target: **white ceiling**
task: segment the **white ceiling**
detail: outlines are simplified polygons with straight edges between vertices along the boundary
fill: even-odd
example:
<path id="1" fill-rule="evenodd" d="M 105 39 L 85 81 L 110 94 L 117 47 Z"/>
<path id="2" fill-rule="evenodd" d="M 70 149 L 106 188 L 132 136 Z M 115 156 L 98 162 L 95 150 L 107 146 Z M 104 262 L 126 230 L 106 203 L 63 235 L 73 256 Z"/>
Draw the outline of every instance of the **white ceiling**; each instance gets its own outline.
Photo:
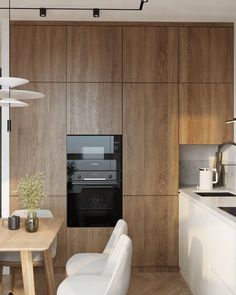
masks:
<path id="1" fill-rule="evenodd" d="M 11 19 L 18 20 L 59 20 L 82 21 L 170 21 L 186 21 L 221 22 L 236 21 L 236 0 L 149 0 L 149 2 L 144 5 L 143 11 L 100 11 L 100 19 L 94 19 L 91 11 L 47 11 L 47 18 L 39 18 L 39 10 L 17 10 L 11 9 Z M 140 4 L 140 0 L 11 0 L 11 7 L 69 7 L 92 8 L 138 8 Z M 8 7 L 9 3 L 9 0 L 0 0 L 0 7 Z"/>

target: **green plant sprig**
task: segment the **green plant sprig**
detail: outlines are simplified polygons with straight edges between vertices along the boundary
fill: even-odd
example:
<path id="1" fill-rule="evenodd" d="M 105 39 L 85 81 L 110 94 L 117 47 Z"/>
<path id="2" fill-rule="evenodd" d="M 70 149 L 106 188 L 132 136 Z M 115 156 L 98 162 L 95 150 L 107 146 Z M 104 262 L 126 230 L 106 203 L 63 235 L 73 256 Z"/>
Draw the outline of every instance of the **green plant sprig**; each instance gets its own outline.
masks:
<path id="1" fill-rule="evenodd" d="M 23 207 L 27 208 L 28 211 L 33 212 L 31 211 L 36 211 L 43 202 L 45 199 L 47 195 L 45 191 L 45 177 L 43 173 L 39 173 L 41 174 L 36 174 L 31 176 L 27 175 L 23 178 L 18 181 L 17 188 L 16 193 L 17 191 L 19 201 Z"/>

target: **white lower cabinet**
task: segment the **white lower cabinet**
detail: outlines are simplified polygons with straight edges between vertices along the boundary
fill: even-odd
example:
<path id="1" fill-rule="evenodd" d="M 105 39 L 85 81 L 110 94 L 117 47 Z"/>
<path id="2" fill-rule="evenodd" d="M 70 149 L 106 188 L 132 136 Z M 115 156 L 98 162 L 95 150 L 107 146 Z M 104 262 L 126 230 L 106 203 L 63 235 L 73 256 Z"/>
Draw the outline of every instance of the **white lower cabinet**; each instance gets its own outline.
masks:
<path id="1" fill-rule="evenodd" d="M 236 294 L 236 229 L 232 227 L 193 201 L 189 198 L 180 195 L 179 210 L 179 262 L 181 272 L 185 280 L 191 289 L 194 295 L 229 295 Z"/>

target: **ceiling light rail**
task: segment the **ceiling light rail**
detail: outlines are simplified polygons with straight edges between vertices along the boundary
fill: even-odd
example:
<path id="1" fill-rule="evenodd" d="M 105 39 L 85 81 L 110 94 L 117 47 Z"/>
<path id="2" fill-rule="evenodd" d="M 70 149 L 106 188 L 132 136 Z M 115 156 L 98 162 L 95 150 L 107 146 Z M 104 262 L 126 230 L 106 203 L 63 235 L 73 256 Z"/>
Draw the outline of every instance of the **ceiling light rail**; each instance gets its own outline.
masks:
<path id="1" fill-rule="evenodd" d="M 100 15 L 100 11 L 142 11 L 143 9 L 144 4 L 148 2 L 150 0 L 141 0 L 140 4 L 138 8 L 80 8 L 74 7 L 68 8 L 58 7 L 46 7 L 48 8 L 42 7 L 38 8 L 34 7 L 11 7 L 11 10 L 38 10 L 39 12 L 40 17 L 46 17 L 47 15 L 47 11 L 91 11 L 93 15 L 93 17 L 98 18 Z M 8 9 L 0 7 L 0 11 L 2 9 Z"/>

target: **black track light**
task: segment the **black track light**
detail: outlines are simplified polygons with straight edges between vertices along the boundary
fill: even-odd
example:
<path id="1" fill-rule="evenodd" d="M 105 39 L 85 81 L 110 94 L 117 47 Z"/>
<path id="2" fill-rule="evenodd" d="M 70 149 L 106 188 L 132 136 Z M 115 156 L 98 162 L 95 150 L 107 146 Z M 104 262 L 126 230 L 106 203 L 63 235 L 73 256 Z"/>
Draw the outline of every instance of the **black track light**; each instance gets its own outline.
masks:
<path id="1" fill-rule="evenodd" d="M 100 15 L 100 10 L 98 8 L 94 8 L 93 11 L 93 17 L 98 18 Z"/>
<path id="2" fill-rule="evenodd" d="M 40 17 L 46 17 L 46 8 L 40 8 Z"/>

